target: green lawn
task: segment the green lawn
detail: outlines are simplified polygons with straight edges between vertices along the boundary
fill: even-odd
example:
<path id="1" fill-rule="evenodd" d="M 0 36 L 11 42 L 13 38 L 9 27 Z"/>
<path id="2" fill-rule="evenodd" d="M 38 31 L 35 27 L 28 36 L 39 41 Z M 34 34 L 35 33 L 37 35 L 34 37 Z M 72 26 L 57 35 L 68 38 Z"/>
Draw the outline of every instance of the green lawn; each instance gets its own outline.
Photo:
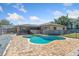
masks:
<path id="1" fill-rule="evenodd" d="M 63 36 L 71 38 L 79 38 L 79 33 L 73 33 L 71 34 L 67 34 L 63 35 Z"/>

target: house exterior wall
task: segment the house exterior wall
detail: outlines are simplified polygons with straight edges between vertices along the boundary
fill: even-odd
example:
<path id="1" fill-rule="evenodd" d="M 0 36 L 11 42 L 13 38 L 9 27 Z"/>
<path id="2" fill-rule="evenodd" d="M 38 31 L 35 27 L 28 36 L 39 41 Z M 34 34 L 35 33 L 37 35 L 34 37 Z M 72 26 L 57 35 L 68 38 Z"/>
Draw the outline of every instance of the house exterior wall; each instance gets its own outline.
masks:
<path id="1" fill-rule="evenodd" d="M 50 30 L 54 30 L 54 27 L 56 27 L 56 30 L 63 30 L 64 27 L 56 26 L 50 26 Z"/>
<path id="2" fill-rule="evenodd" d="M 55 30 L 54 27 L 56 27 L 56 30 L 63 30 L 63 27 L 65 31 L 66 29 L 66 27 L 56 26 L 41 26 L 41 29 L 44 30 Z"/>
<path id="3" fill-rule="evenodd" d="M 64 29 L 65 31 L 66 29 L 66 27 L 58 24 L 55 25 L 51 24 L 53 25 L 48 24 L 50 25 L 43 25 L 34 27 L 36 26 L 29 26 L 25 25 L 17 26 L 16 29 L 17 27 L 17 32 L 18 32 L 24 29 L 26 31 L 27 31 L 28 34 L 28 31 L 35 34 L 62 34 Z"/>
<path id="4" fill-rule="evenodd" d="M 29 27 L 27 26 L 16 26 L 15 29 L 16 27 L 16 32 L 22 31 L 23 30 L 28 31 L 29 29 Z"/>
<path id="5" fill-rule="evenodd" d="M 69 29 L 75 29 L 77 24 L 76 23 L 72 23 L 72 28 L 70 23 L 67 27 Z"/>
<path id="6" fill-rule="evenodd" d="M 56 26 L 52 25 L 43 25 L 45 26 L 41 26 L 42 33 L 45 34 L 63 34 L 63 31 L 67 29 L 66 28 L 65 26 L 61 26 L 57 25 Z"/>
<path id="7" fill-rule="evenodd" d="M 29 30 L 34 34 L 40 34 L 40 30 Z"/>

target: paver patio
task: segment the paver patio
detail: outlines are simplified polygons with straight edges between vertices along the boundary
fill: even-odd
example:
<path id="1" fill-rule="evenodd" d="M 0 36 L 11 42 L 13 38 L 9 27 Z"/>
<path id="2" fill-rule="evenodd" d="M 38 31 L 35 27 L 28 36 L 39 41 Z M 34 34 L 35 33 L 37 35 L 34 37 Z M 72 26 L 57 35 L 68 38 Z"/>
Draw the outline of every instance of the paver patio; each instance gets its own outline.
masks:
<path id="1" fill-rule="evenodd" d="M 77 48 L 79 48 L 79 40 L 77 39 L 67 38 L 64 40 L 57 40 L 45 45 L 43 45 L 33 44 L 29 43 L 27 38 L 23 38 L 22 36 L 18 36 L 14 37 L 11 43 L 9 48 L 8 49 L 6 54 L 4 55 L 7 56 L 61 56 L 59 55 L 63 56 L 68 55 L 66 54 L 72 55 L 70 54 L 69 53 L 73 51 Z"/>

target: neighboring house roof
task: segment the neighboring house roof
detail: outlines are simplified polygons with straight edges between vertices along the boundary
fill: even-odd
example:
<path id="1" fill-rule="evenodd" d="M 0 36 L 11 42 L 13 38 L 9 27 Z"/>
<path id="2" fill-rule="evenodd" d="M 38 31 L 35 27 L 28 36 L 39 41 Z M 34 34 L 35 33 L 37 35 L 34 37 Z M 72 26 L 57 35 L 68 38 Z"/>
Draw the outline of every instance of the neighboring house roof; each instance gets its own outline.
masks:
<path id="1" fill-rule="evenodd" d="M 71 22 L 74 23 L 79 23 L 79 19 L 72 19 L 71 17 Z"/>

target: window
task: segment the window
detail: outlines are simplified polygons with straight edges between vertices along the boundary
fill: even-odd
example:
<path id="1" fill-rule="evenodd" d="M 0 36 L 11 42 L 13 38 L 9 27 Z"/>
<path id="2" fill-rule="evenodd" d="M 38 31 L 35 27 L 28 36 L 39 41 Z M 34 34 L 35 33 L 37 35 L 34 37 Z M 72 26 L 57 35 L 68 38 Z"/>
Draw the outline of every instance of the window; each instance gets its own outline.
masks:
<path id="1" fill-rule="evenodd" d="M 58 28 L 54 27 L 54 31 L 55 30 Z"/>
<path id="2" fill-rule="evenodd" d="M 62 29 L 65 30 L 65 28 Z"/>
<path id="3" fill-rule="evenodd" d="M 43 27 L 46 29 L 48 29 L 48 27 Z"/>
<path id="4" fill-rule="evenodd" d="M 76 29 L 79 29 L 79 25 L 76 25 Z"/>

